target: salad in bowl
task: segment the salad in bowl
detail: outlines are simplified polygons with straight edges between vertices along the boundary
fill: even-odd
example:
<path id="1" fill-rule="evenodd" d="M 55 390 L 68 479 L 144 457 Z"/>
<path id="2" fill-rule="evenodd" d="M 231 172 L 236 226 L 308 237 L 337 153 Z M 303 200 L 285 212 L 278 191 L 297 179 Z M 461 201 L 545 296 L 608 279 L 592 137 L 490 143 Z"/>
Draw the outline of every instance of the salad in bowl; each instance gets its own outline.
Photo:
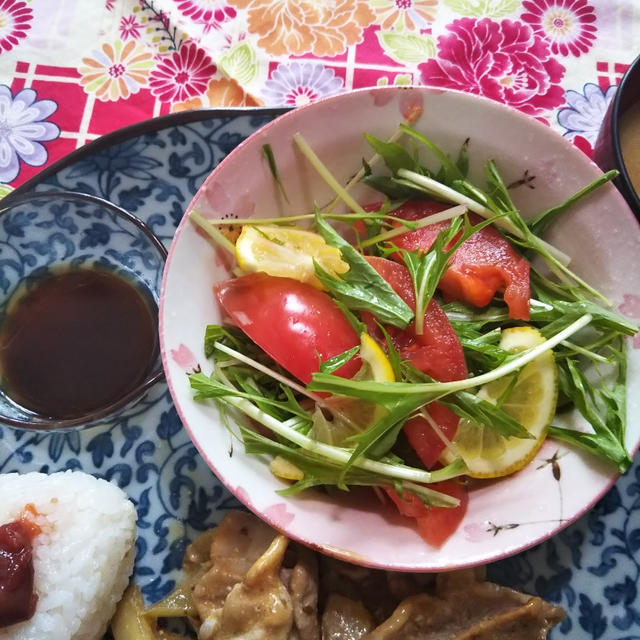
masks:
<path id="1" fill-rule="evenodd" d="M 637 360 L 632 341 L 638 329 L 628 311 L 640 290 L 639 276 L 628 268 L 640 245 L 637 223 L 605 174 L 545 126 L 500 105 L 471 95 L 420 88 L 386 88 L 341 95 L 282 116 L 244 142 L 213 172 L 190 205 L 170 251 L 160 310 L 163 357 L 171 392 L 186 429 L 211 468 L 247 507 L 292 537 L 341 558 L 366 565 L 405 570 L 441 570 L 491 561 L 535 544 L 577 518 L 629 467 L 640 433 L 633 420 Z"/>

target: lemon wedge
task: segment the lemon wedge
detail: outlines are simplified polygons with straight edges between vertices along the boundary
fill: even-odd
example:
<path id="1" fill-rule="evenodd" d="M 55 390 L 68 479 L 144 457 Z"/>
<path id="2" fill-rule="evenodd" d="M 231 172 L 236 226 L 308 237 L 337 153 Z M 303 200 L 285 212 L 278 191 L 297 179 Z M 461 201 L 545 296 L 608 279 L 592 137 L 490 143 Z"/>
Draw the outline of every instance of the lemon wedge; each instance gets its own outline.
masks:
<path id="1" fill-rule="evenodd" d="M 478 396 L 494 404 L 502 401 L 501 408 L 519 422 L 534 437 L 530 439 L 505 437 L 488 428 L 476 424 L 462 418 L 452 444 L 467 465 L 469 476 L 477 478 L 493 478 L 505 476 L 520 470 L 532 460 L 545 438 L 556 411 L 558 387 L 556 366 L 553 354 L 549 349 L 516 373 L 484 385 L 478 392 Z M 511 353 L 517 353 L 534 347 L 545 341 L 542 335 L 533 327 L 517 327 L 502 330 L 500 346 Z"/>
<path id="2" fill-rule="evenodd" d="M 312 285 L 320 289 L 325 288 L 315 275 L 314 260 L 328 272 L 334 275 L 344 273 L 350 268 L 341 257 L 339 250 L 328 245 L 319 234 L 296 228 L 273 225 L 244 225 L 235 245 L 235 253 L 238 266 L 245 272 L 264 272 L 274 276 L 292 278 Z"/>
<path id="3" fill-rule="evenodd" d="M 360 357 L 363 362 L 361 369 L 357 372 L 354 378 L 360 380 L 371 380 L 379 382 L 391 382 L 395 381 L 395 375 L 391 364 L 383 349 L 369 334 L 363 332 L 360 337 L 361 342 L 360 347 Z"/>
<path id="4" fill-rule="evenodd" d="M 329 420 L 321 409 L 316 410 L 314 417 L 313 437 L 325 443 L 339 446 L 343 444 L 346 438 L 362 431 L 377 422 L 387 413 L 387 409 L 373 402 L 341 396 L 332 396 L 325 401 L 325 405 L 333 415 Z M 381 382 L 395 382 L 395 375 L 390 362 L 382 348 L 369 334 L 363 332 L 360 337 L 361 342 L 359 354 L 362 361 L 362 366 L 352 379 L 357 380 L 371 380 Z"/>

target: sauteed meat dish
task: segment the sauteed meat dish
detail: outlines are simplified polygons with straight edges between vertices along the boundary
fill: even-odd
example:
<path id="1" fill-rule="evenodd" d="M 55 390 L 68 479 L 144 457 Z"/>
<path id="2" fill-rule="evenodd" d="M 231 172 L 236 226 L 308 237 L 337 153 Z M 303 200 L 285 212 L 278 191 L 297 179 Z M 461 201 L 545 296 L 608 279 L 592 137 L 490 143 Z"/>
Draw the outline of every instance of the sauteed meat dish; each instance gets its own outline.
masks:
<path id="1" fill-rule="evenodd" d="M 181 602 L 188 614 L 199 640 L 471 640 L 543 640 L 551 628 L 564 618 L 564 610 L 540 599 L 485 581 L 483 568 L 436 574 L 402 573 L 369 569 L 329 558 L 288 539 L 251 514 L 239 511 L 228 512 L 217 528 L 207 531 L 188 547 L 183 564 L 184 578 L 176 590 L 187 597 L 180 599 L 170 596 L 166 601 Z M 153 607 L 147 614 L 155 615 Z"/>

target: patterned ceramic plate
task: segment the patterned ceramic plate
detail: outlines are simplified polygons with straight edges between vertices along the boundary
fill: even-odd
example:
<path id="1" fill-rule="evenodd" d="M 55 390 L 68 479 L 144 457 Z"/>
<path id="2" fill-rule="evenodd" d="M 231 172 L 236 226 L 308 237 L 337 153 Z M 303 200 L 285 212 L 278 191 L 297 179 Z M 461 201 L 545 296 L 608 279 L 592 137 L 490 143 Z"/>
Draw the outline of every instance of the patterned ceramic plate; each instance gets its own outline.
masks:
<path id="1" fill-rule="evenodd" d="M 229 277 L 228 266 L 186 216 L 178 229 L 167 260 L 160 306 L 160 336 L 168 382 L 178 411 L 195 444 L 214 471 L 243 503 L 286 534 L 340 558 L 380 568 L 407 570 L 445 570 L 498 560 L 540 542 L 582 514 L 613 484 L 615 469 L 556 441 L 546 440 L 533 461 L 520 472 L 496 482 L 482 485 L 470 492 L 468 509 L 459 528 L 440 548 L 429 545 L 391 508 L 384 510 L 357 492 L 344 492 L 330 499 L 321 491 L 285 498 L 275 492 L 285 486 L 261 460 L 233 446 L 214 406 L 195 402 L 185 372 L 185 354 L 193 354 L 189 367 L 200 366 L 206 374 L 211 368 L 204 355 L 203 331 L 207 323 L 221 322 L 220 311 L 211 294 L 214 284 Z M 467 138 L 471 178 L 478 180 L 488 159 L 496 159 L 507 184 L 516 184 L 526 171 L 533 181 L 510 191 L 521 212 L 532 214 L 562 202 L 601 173 L 577 148 L 537 121 L 496 102 L 473 95 L 425 88 L 387 88 L 344 93 L 293 111 L 267 126 L 229 155 L 205 183 L 190 206 L 205 217 L 274 217 L 312 211 L 314 203 L 331 202 L 332 191 L 298 151 L 292 137 L 300 132 L 342 185 L 361 167 L 361 158 L 371 157 L 363 132 L 388 140 L 401 120 L 415 117 L 415 127 L 454 157 Z M 640 293 L 640 273 L 629 272 L 628 266 L 640 252 L 640 229 L 620 194 L 609 184 L 558 220 L 549 234 L 552 243 L 572 257 L 571 267 L 618 305 Z M 639 439 L 640 351 L 629 350 L 627 449 L 635 452 Z M 260 151 L 265 143 L 272 147 L 288 198 L 283 198 Z M 381 196 L 360 184 L 354 198 L 363 204 L 377 201 Z M 577 411 L 567 419 L 580 428 L 582 419 Z"/>
<path id="2" fill-rule="evenodd" d="M 225 510 L 239 506 L 201 459 L 181 425 L 165 384 L 158 384 L 147 397 L 139 412 L 115 427 L 63 434 L 36 434 L 0 429 L 0 472 L 80 469 L 118 483 L 137 504 L 139 530 L 135 578 L 149 602 L 160 598 L 174 586 L 185 546 L 200 532 L 219 521 Z M 99 139 L 44 171 L 23 188 L 76 190 L 103 196 L 145 218 L 168 245 L 183 212 L 209 173 L 240 141 L 276 116 L 276 111 L 258 110 L 250 112 L 209 111 L 179 114 L 144 123 Z M 640 639 L 640 469 L 637 462 L 587 514 L 556 536 L 537 547 L 489 567 L 490 574 L 496 580 L 539 595 L 566 608 L 568 617 L 552 634 L 552 638 L 624 640 Z M 629 309 L 640 313 L 640 301 L 629 299 Z M 499 530 L 484 533 L 501 538 Z"/>

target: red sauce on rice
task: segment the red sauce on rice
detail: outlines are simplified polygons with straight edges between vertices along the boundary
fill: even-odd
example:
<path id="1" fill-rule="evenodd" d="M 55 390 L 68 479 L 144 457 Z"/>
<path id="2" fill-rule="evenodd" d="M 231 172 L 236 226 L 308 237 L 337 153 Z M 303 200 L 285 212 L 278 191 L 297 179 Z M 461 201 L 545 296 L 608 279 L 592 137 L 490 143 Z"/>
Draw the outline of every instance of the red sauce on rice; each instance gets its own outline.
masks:
<path id="1" fill-rule="evenodd" d="M 13 522 L 0 526 L 0 628 L 30 619 L 36 610 L 37 596 L 34 591 L 34 573 L 32 539 L 42 531 L 32 518 L 37 514 L 32 504 L 26 506 L 22 516 Z"/>

